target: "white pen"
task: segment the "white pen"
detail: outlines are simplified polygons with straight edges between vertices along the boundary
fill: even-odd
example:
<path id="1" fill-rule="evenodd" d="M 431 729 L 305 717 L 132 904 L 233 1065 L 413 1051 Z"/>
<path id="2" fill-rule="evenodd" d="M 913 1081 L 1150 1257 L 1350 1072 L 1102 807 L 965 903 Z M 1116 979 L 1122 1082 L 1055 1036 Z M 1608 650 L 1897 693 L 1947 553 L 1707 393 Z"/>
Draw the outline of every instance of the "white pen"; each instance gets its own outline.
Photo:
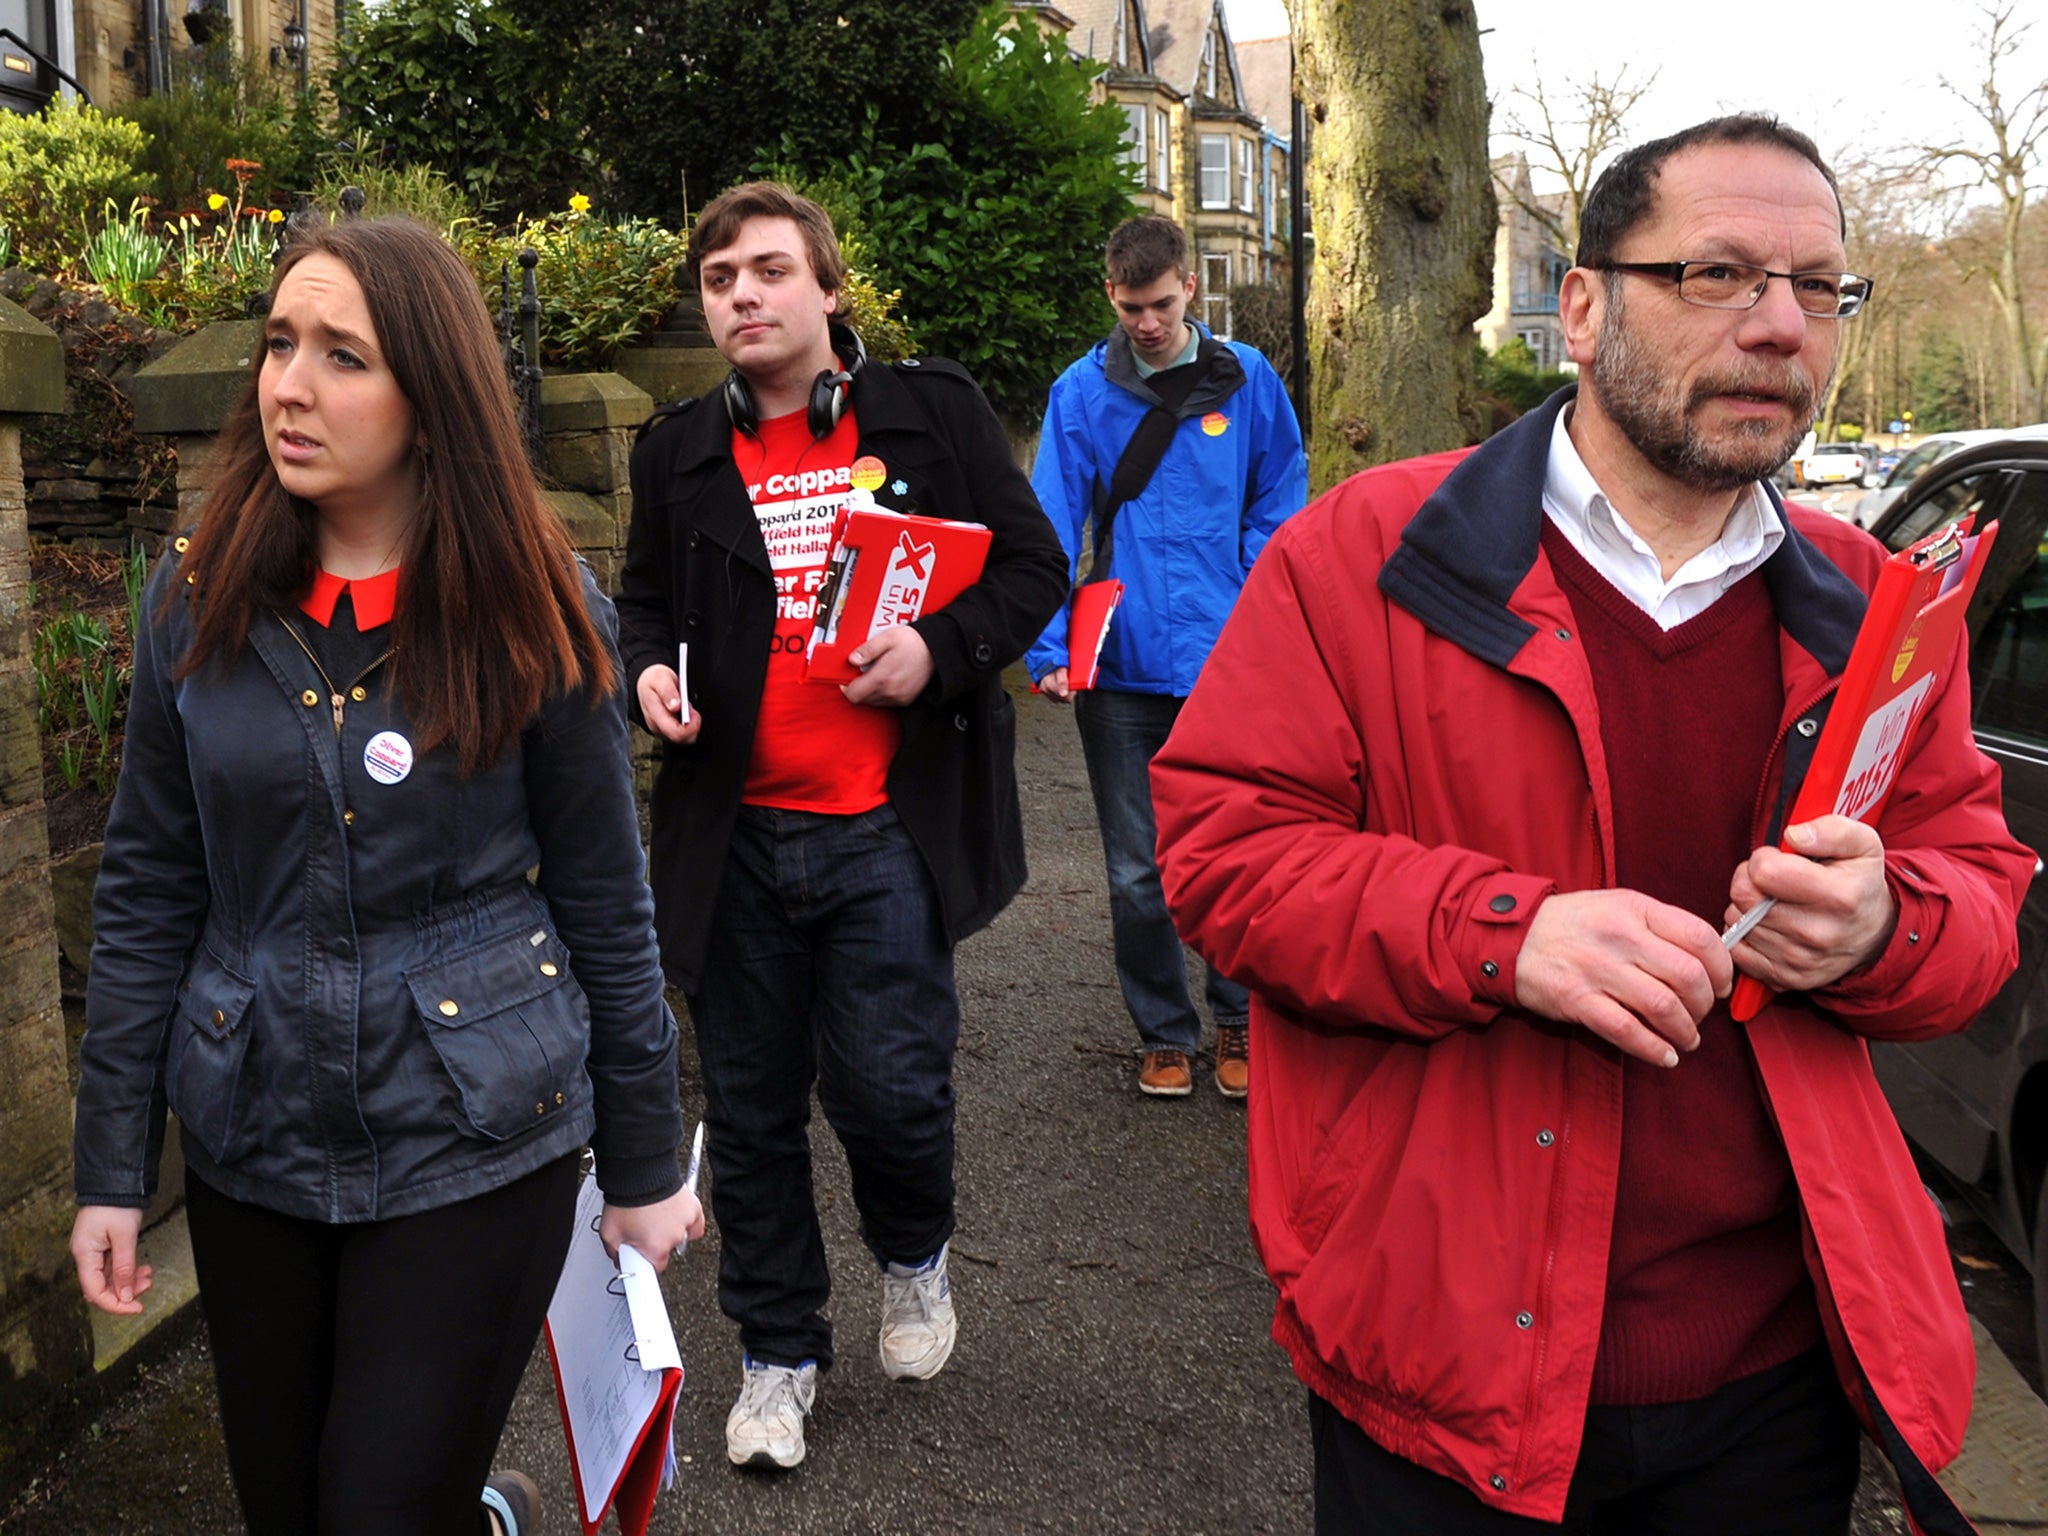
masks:
<path id="1" fill-rule="evenodd" d="M 701 1118 L 694 1134 L 690 1155 L 686 1167 L 683 1189 L 694 1195 L 698 1184 L 705 1139 L 705 1124 Z M 673 1256 L 680 1259 L 687 1253 L 688 1239 L 686 1238 L 673 1249 Z"/>
<path id="2" fill-rule="evenodd" d="M 1720 936 L 1724 945 L 1731 950 L 1751 932 L 1775 906 L 1776 898 L 1766 897 L 1749 909 Z"/>

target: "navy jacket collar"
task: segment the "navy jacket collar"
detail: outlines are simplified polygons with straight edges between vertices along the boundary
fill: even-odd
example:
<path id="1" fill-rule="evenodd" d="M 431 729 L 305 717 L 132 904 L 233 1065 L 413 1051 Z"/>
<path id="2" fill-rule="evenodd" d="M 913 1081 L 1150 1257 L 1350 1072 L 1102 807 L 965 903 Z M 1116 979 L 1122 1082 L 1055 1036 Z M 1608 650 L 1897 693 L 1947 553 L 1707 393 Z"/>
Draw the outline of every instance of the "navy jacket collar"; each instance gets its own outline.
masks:
<path id="1" fill-rule="evenodd" d="M 1484 660 L 1505 668 L 1534 632 L 1534 625 L 1511 610 L 1510 601 L 1536 562 L 1544 513 L 1541 500 L 1554 424 L 1577 390 L 1568 386 L 1464 457 L 1416 511 L 1378 577 L 1382 592 L 1433 630 Z M 1862 591 L 1799 530 L 1773 488 L 1766 488 L 1788 535 L 1761 569 L 1781 626 L 1834 677 L 1846 665 L 1867 601 Z"/>

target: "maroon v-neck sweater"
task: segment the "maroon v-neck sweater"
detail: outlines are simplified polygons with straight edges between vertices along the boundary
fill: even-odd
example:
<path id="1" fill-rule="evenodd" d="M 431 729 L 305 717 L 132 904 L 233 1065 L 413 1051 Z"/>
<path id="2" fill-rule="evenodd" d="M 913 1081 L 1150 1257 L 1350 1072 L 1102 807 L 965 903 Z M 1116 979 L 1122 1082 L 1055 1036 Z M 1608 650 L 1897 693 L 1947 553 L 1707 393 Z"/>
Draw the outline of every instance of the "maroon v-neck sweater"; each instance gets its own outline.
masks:
<path id="1" fill-rule="evenodd" d="M 1701 1024 L 1701 1045 L 1670 1070 L 1624 1057 L 1621 1163 L 1601 1336 L 1592 1385 L 1594 1403 L 1634 1405 L 1692 1400 L 1798 1355 L 1821 1337 L 1817 1310 L 1802 1258 L 1796 1193 L 1788 1160 L 1764 1102 L 1745 1032 L 1719 1003 Z M 1760 574 L 1748 575 L 1699 615 L 1667 632 L 1607 581 L 1546 520 L 1542 543 L 1575 614 L 1593 680 L 1614 807 L 1615 883 L 1694 913 L 1718 929 L 1725 915 L 1732 873 L 1749 853 L 1755 802 L 1783 706 L 1777 618 Z"/>

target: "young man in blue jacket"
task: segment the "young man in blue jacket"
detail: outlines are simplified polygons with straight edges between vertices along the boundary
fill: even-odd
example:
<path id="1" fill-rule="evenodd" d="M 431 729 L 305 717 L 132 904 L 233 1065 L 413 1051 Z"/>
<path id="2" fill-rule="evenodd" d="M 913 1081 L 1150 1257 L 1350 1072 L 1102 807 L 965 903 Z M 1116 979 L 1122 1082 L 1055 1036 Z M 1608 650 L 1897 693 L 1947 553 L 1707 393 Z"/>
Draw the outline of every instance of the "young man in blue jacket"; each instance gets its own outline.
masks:
<path id="1" fill-rule="evenodd" d="M 1106 853 L 1117 977 L 1144 1047 L 1138 1086 L 1149 1096 L 1188 1096 L 1201 1024 L 1188 989 L 1181 945 L 1161 895 L 1148 774 L 1265 540 L 1307 500 L 1306 466 L 1296 417 L 1275 370 L 1255 348 L 1217 339 L 1186 314 L 1196 288 L 1184 235 L 1172 220 L 1146 215 L 1119 225 L 1106 248 L 1107 289 L 1119 326 L 1065 371 L 1052 387 L 1032 481 L 1074 568 L 1087 524 L 1093 522 L 1091 578 L 1125 583 L 1091 690 L 1071 688 L 1068 611 L 1059 612 L 1025 657 L 1042 693 L 1074 704 Z M 1216 1085 L 1225 1096 L 1242 1099 L 1247 1087 L 1247 990 L 1211 969 L 1206 990 L 1217 1028 Z M 1136 464 L 1115 475 L 1127 451 L 1157 464 L 1128 502 L 1112 503 L 1112 478 L 1130 487 Z M 1143 421 L 1156 410 L 1156 430 L 1172 427 L 1161 454 L 1131 447 Z"/>

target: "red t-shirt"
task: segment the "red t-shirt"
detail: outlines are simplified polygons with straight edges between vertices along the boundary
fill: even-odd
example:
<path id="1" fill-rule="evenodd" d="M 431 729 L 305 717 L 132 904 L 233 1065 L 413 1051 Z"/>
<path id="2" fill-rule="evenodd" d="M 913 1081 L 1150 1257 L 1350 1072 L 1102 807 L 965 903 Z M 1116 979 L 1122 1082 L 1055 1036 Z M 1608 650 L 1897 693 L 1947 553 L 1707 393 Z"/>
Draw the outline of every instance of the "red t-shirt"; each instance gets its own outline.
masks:
<path id="1" fill-rule="evenodd" d="M 901 719 L 895 709 L 849 704 L 836 685 L 804 681 L 804 654 L 811 632 L 835 517 L 848 496 L 859 434 L 850 410 L 824 440 L 813 439 L 803 410 L 760 422 L 758 439 L 734 430 L 733 453 L 765 540 L 777 588 L 777 615 L 772 650 L 743 793 L 745 803 L 831 814 L 858 814 L 887 802 L 886 776 L 901 739 Z"/>

